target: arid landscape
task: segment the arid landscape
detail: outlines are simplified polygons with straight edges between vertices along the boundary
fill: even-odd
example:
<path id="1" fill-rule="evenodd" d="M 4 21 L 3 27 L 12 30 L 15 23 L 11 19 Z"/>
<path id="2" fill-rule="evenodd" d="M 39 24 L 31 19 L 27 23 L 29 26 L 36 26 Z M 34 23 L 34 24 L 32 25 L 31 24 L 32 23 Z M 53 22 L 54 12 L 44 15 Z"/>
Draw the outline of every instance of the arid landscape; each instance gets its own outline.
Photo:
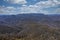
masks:
<path id="1" fill-rule="evenodd" d="M 25 14 L 11 15 L 0 15 L 0 40 L 60 40 L 60 15 L 55 15 L 57 14 L 52 15 L 48 15 L 40 14 L 36 13 L 38 14 L 31 13 L 33 14 Z"/>

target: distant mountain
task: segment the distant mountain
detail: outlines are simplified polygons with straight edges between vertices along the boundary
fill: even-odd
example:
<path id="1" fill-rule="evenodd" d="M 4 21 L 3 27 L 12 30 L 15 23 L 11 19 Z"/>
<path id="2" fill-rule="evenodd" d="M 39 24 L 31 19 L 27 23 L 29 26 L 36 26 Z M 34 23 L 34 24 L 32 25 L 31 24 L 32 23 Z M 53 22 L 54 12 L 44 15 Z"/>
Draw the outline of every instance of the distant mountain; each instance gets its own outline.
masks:
<path id="1" fill-rule="evenodd" d="M 39 23 L 46 23 L 56 25 L 55 21 L 56 23 L 56 21 L 60 21 L 60 15 L 50 15 L 38 14 L 39 13 L 35 14 L 33 13 L 31 14 L 24 14 L 12 15 L 1 15 L 0 18 L 0 24 L 7 25 L 14 25 L 12 26 L 19 24 L 19 22 L 23 22 L 32 21 Z"/>
<path id="2" fill-rule="evenodd" d="M 0 23 L 5 22 L 9 24 L 13 24 L 18 22 L 21 21 L 28 21 L 32 20 L 33 21 L 37 21 L 46 16 L 43 14 L 20 14 L 18 15 L 4 15 L 0 16 L 1 21 L 0 19 L 1 22 Z"/>

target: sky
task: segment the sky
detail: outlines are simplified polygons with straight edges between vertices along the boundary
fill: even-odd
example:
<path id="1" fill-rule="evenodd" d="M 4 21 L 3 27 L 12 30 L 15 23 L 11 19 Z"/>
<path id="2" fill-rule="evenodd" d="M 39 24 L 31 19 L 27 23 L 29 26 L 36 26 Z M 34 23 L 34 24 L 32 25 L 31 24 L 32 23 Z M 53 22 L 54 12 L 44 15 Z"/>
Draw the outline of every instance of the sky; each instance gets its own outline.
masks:
<path id="1" fill-rule="evenodd" d="M 6 15 L 17 14 L 25 14 L 28 13 L 26 14 L 33 13 L 37 13 L 50 14 L 60 14 L 60 0 L 0 0 L 0 16 L 2 14 Z"/>

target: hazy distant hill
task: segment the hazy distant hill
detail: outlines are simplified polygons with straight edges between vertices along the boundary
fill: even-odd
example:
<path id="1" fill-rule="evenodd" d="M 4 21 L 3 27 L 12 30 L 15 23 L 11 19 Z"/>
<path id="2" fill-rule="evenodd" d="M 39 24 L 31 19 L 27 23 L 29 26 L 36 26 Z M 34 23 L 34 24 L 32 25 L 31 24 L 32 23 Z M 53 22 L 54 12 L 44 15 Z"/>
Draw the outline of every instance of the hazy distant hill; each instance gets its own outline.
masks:
<path id="1" fill-rule="evenodd" d="M 50 15 L 38 14 L 20 14 L 16 15 L 1 15 L 0 18 L 0 24 L 7 25 L 11 25 L 9 26 L 13 25 L 13 26 L 19 23 L 20 22 L 25 21 L 23 22 L 33 21 L 38 23 L 42 23 L 40 22 L 44 23 L 48 23 L 52 24 L 52 23 L 56 25 L 55 23 L 59 24 L 60 20 L 60 15 Z"/>

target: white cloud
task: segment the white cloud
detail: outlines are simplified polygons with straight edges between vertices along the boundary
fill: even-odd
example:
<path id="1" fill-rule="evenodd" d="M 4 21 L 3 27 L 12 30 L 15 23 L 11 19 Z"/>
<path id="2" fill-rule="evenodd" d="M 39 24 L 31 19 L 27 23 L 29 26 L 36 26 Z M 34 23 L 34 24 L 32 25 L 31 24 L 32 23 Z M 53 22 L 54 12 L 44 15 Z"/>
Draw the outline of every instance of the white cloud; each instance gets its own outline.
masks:
<path id="1" fill-rule="evenodd" d="M 60 4 L 58 2 L 60 1 L 54 0 L 49 0 L 47 1 L 41 1 L 35 4 L 36 5 L 32 5 L 26 6 L 25 4 L 22 8 L 21 6 L 21 12 L 26 13 L 41 13 L 48 14 L 49 12 L 49 11 L 44 10 L 42 9 L 46 8 L 54 7 Z M 57 2 L 56 3 L 56 1 L 57 1 Z M 51 13 L 51 10 L 50 12 Z"/>
<path id="2" fill-rule="evenodd" d="M 0 7 L 0 14 L 15 14 L 28 13 L 46 13 L 44 12 L 49 13 L 46 11 L 44 11 L 36 6 L 31 5 L 29 6 L 25 6 L 17 8 L 11 7 Z"/>
<path id="3" fill-rule="evenodd" d="M 18 8 L 10 7 L 3 7 L 5 6 L 1 7 L 0 8 L 0 13 L 5 14 L 15 14 L 28 13 L 40 13 L 48 14 L 52 13 L 50 14 L 55 13 L 60 13 L 59 9 L 60 11 L 60 8 L 56 9 L 52 12 L 47 10 L 42 10 L 45 8 L 55 7 L 56 6 L 60 4 L 60 1 L 54 0 L 49 0 L 47 1 L 41 1 L 33 5 L 28 5 L 30 6 L 24 5 L 21 6 L 23 7 L 16 7 Z"/>
<path id="4" fill-rule="evenodd" d="M 0 14 L 14 14 L 16 9 L 17 8 L 11 7 L 4 7 L 0 6 Z"/>
<path id="5" fill-rule="evenodd" d="M 7 2 L 14 4 L 26 4 L 28 2 L 25 0 L 4 0 Z"/>
<path id="6" fill-rule="evenodd" d="M 56 0 L 50 0 L 46 1 L 41 1 L 35 4 L 36 5 L 42 7 L 42 8 L 53 7 L 60 4 L 60 1 Z"/>

